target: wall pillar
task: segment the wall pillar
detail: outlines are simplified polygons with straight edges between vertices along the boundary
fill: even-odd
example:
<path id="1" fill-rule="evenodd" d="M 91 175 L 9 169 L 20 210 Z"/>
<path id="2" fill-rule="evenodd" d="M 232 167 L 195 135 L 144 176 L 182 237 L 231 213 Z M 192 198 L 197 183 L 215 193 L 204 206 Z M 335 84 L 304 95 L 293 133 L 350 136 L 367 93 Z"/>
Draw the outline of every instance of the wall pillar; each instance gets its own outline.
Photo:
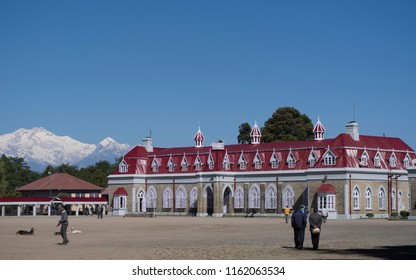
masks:
<path id="1" fill-rule="evenodd" d="M 32 212 L 33 216 L 36 216 L 36 205 L 33 205 L 32 207 L 32 211 L 33 213 Z"/>
<path id="2" fill-rule="evenodd" d="M 3 205 L 1 209 L 3 209 L 1 211 L 1 215 L 4 216 L 5 216 L 5 206 Z"/>
<path id="3" fill-rule="evenodd" d="M 213 187 L 213 198 L 214 202 L 213 217 L 222 217 L 223 215 L 223 188 L 222 186 L 223 184 L 219 182 L 218 177 Z"/>
<path id="4" fill-rule="evenodd" d="M 21 205 L 18 205 L 17 208 L 17 216 L 21 216 Z"/>

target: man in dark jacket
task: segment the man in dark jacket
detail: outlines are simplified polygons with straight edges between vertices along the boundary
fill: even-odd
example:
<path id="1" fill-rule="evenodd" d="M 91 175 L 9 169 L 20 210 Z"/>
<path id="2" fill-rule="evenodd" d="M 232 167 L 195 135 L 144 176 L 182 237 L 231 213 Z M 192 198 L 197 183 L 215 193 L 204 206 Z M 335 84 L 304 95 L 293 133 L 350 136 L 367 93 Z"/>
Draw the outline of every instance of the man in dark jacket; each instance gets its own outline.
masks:
<path id="1" fill-rule="evenodd" d="M 297 211 L 292 215 L 291 220 L 291 225 L 294 230 L 294 237 L 295 247 L 298 249 L 302 249 L 303 247 L 304 240 L 305 230 L 307 223 L 307 216 L 303 213 L 302 213 L 301 209 L 297 209 Z"/>
<path id="2" fill-rule="evenodd" d="M 313 215 L 312 213 L 309 217 L 310 228 L 312 244 L 313 244 L 313 249 L 316 250 L 317 250 L 319 246 L 320 234 L 322 222 L 322 217 L 319 213 L 318 215 L 318 211 L 315 207 L 313 210 Z M 320 230 L 318 231 L 314 231 L 317 227 Z"/>
<path id="3" fill-rule="evenodd" d="M 67 240 L 67 236 L 68 220 L 68 215 L 65 209 L 62 205 L 61 206 L 60 204 L 58 208 L 61 214 L 61 217 L 59 221 L 58 222 L 57 226 L 61 225 L 61 228 L 60 232 L 63 239 L 63 242 L 58 244 L 63 245 L 67 245 L 69 242 L 68 238 Z"/>

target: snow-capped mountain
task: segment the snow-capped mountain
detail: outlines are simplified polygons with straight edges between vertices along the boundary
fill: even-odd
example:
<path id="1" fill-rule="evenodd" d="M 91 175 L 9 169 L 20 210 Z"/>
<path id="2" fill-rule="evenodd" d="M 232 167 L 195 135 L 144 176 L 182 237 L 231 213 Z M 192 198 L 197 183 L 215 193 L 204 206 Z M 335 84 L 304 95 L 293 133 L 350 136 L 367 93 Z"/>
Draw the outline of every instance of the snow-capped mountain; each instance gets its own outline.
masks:
<path id="1" fill-rule="evenodd" d="M 72 165 L 77 165 L 81 167 L 93 164 L 101 160 L 106 160 L 113 164 L 115 158 L 122 156 L 131 148 L 128 144 L 120 144 L 110 137 L 106 138 L 96 145 L 83 143 L 73 139 L 68 136 L 58 136 L 47 130 L 41 127 L 36 127 L 32 129 L 19 129 L 12 133 L 0 135 L 0 155 L 4 154 L 8 156 L 24 158 L 31 168 L 38 171 L 50 164 L 54 166 L 68 163 Z"/>

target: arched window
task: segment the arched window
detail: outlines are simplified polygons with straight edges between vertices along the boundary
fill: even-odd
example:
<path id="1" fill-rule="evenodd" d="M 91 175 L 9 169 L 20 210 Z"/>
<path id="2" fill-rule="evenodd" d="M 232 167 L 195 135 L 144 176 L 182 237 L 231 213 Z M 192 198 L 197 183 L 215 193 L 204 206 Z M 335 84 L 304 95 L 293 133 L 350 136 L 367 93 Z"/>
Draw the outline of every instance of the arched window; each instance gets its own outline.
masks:
<path id="1" fill-rule="evenodd" d="M 366 209 L 372 209 L 372 192 L 370 188 L 367 188 L 365 194 Z"/>
<path id="2" fill-rule="evenodd" d="M 401 191 L 399 191 L 398 196 L 398 210 L 397 210 L 398 212 L 402 210 L 403 209 L 402 206 L 403 206 L 402 204 L 402 200 L 403 196 Z"/>
<path id="3" fill-rule="evenodd" d="M 260 189 L 256 184 L 252 186 L 249 191 L 249 208 L 252 209 L 259 209 L 260 207 Z"/>
<path id="4" fill-rule="evenodd" d="M 172 194 L 172 190 L 170 188 L 166 188 L 164 191 L 163 196 L 163 208 L 172 208 L 172 199 L 173 195 Z"/>
<path id="5" fill-rule="evenodd" d="M 148 189 L 147 194 L 147 207 L 152 208 L 156 208 L 157 206 L 157 193 L 153 185 Z"/>
<path id="6" fill-rule="evenodd" d="M 283 191 L 282 196 L 282 208 L 286 207 L 287 206 L 291 209 L 293 208 L 294 202 L 294 192 L 291 186 L 287 186 Z"/>
<path id="7" fill-rule="evenodd" d="M 353 191 L 353 209 L 360 209 L 360 203 L 359 205 L 360 196 L 360 192 L 357 186 Z"/>
<path id="8" fill-rule="evenodd" d="M 408 206 L 407 204 L 408 208 L 409 213 L 411 210 L 411 200 L 410 193 L 409 191 L 407 195 L 408 201 Z"/>
<path id="9" fill-rule="evenodd" d="M 176 208 L 181 209 L 183 209 L 187 207 L 187 196 L 185 188 L 182 185 L 177 189 L 176 194 Z"/>
<path id="10" fill-rule="evenodd" d="M 392 209 L 396 210 L 396 194 L 395 190 L 392 190 L 391 199 L 392 199 L 391 206 L 392 204 Z"/>
<path id="11" fill-rule="evenodd" d="M 379 210 L 385 210 L 386 208 L 386 200 L 385 191 L 383 187 L 381 187 L 378 193 L 378 200 L 379 206 Z"/>
<path id="12" fill-rule="evenodd" d="M 240 186 L 236 189 L 234 197 L 234 208 L 237 209 L 243 209 L 244 207 L 244 191 L 242 187 Z"/>
<path id="13" fill-rule="evenodd" d="M 277 209 L 277 194 L 276 187 L 270 184 L 266 190 L 265 197 L 265 209 Z"/>
<path id="14" fill-rule="evenodd" d="M 195 187 L 191 190 L 190 195 L 190 208 L 194 208 L 193 209 L 197 208 L 197 204 L 198 196 L 197 188 Z"/>

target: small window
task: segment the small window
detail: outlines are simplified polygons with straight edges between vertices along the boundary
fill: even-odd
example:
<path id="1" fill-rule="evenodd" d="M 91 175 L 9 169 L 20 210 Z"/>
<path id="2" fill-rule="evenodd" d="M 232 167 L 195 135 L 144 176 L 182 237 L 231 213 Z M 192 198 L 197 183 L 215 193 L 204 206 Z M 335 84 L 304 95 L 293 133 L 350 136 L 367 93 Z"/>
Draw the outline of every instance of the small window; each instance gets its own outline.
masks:
<path id="1" fill-rule="evenodd" d="M 270 164 L 272 169 L 277 169 L 279 165 L 279 161 L 275 152 L 274 150 L 273 153 L 270 159 Z"/>
<path id="2" fill-rule="evenodd" d="M 181 162 L 181 167 L 182 171 L 188 171 L 188 162 L 185 156 L 186 155 L 184 155 Z"/>
<path id="3" fill-rule="evenodd" d="M 363 166 L 368 166 L 368 160 L 369 156 L 367 152 L 368 151 L 364 151 L 361 157 L 360 161 L 360 165 Z"/>
<path id="4" fill-rule="evenodd" d="M 125 163 L 124 159 L 120 162 L 119 167 L 119 172 L 122 173 L 127 173 L 128 171 L 128 166 L 126 162 Z"/>
<path id="5" fill-rule="evenodd" d="M 168 168 L 169 172 L 174 172 L 175 164 L 171 156 L 168 163 Z"/>
<path id="6" fill-rule="evenodd" d="M 335 165 L 336 163 L 336 158 L 334 154 L 330 151 L 329 150 L 325 153 L 324 158 L 324 165 Z"/>
<path id="7" fill-rule="evenodd" d="M 198 154 L 195 160 L 194 165 L 196 171 L 201 171 L 202 169 L 202 165 L 203 165 L 201 160 L 199 154 Z"/>
<path id="8" fill-rule="evenodd" d="M 393 152 L 389 159 L 389 166 L 392 167 L 396 167 L 396 161 L 397 159 L 394 152 Z"/>
<path id="9" fill-rule="evenodd" d="M 262 168 L 262 161 L 260 156 L 258 152 L 257 152 L 253 162 L 254 164 L 255 169 L 257 169 L 257 170 Z"/>
<path id="10" fill-rule="evenodd" d="M 152 162 L 152 169 L 153 173 L 157 173 L 159 170 L 159 164 L 157 160 L 156 159 L 155 157 Z"/>
<path id="11" fill-rule="evenodd" d="M 381 156 L 379 152 L 378 151 L 374 158 L 374 166 L 376 167 L 380 167 L 381 165 Z"/>
<path id="12" fill-rule="evenodd" d="M 228 155 L 228 153 L 226 153 L 223 160 L 222 165 L 223 165 L 223 169 L 227 171 L 230 170 L 230 163 Z"/>
<path id="13" fill-rule="evenodd" d="M 308 158 L 308 162 L 310 167 L 314 167 L 317 161 L 317 157 L 314 151 L 311 151 L 311 152 Z"/>
<path id="14" fill-rule="evenodd" d="M 403 164 L 405 168 L 408 168 L 410 165 L 410 160 L 411 162 L 409 154 L 407 153 L 403 161 Z"/>
<path id="15" fill-rule="evenodd" d="M 243 153 L 241 153 L 238 163 L 240 167 L 240 170 L 246 170 L 247 168 L 247 162 Z"/>
<path id="16" fill-rule="evenodd" d="M 296 160 L 292 152 L 293 151 L 290 151 L 288 156 L 287 159 L 287 163 L 289 168 L 295 168 L 296 164 Z"/>
<path id="17" fill-rule="evenodd" d="M 213 170 L 214 168 L 214 161 L 211 153 L 210 152 L 208 159 L 208 166 L 209 170 Z"/>

